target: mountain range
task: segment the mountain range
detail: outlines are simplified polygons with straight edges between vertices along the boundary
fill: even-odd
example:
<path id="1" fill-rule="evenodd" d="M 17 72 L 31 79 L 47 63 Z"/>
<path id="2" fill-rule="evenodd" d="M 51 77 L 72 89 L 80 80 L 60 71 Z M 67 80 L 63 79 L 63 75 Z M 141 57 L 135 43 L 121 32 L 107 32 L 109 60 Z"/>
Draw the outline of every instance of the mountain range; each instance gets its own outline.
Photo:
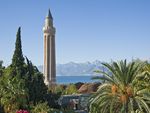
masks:
<path id="1" fill-rule="evenodd" d="M 71 76 L 86 75 L 94 75 L 94 71 L 97 70 L 104 70 L 104 68 L 101 63 L 103 62 L 97 60 L 93 62 L 89 62 L 79 63 L 71 62 L 64 64 L 57 64 L 56 67 L 56 71 L 57 75 L 67 76 Z M 38 66 L 38 68 L 42 73 L 43 67 L 43 66 Z"/>

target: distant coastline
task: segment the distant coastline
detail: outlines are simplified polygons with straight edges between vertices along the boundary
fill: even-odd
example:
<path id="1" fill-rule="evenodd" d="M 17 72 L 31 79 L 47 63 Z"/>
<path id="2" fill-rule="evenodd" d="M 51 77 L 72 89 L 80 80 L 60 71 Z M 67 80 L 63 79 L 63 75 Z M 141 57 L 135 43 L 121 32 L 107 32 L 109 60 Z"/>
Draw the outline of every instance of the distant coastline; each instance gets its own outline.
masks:
<path id="1" fill-rule="evenodd" d="M 66 75 L 56 74 L 56 76 L 90 76 L 91 77 L 95 75 L 93 74 L 82 74 L 70 75 Z"/>
<path id="2" fill-rule="evenodd" d="M 67 84 L 80 82 L 87 83 L 99 82 L 99 80 L 92 80 L 92 75 L 86 76 L 81 75 L 73 76 L 68 76 L 58 75 L 60 76 L 56 76 L 57 83 L 60 84 Z"/>

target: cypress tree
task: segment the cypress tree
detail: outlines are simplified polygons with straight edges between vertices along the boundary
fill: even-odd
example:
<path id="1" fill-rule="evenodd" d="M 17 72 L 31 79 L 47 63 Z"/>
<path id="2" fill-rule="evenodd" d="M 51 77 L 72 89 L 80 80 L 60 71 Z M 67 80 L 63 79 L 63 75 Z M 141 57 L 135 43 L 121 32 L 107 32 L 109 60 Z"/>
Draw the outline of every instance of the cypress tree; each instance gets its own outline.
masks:
<path id="1" fill-rule="evenodd" d="M 21 38 L 21 27 L 19 27 L 17 33 L 16 37 L 15 50 L 13 55 L 11 67 L 13 68 L 13 72 L 15 72 L 13 74 L 21 76 L 23 76 L 24 72 L 25 68 L 24 70 L 24 66 L 25 62 L 24 64 L 24 59 L 22 51 Z"/>

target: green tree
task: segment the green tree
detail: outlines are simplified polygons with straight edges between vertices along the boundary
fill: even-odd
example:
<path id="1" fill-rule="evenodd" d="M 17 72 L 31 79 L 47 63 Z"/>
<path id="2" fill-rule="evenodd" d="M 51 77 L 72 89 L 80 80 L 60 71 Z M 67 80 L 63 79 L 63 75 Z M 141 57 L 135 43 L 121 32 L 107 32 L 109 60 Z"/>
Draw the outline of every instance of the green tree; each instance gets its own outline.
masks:
<path id="1" fill-rule="evenodd" d="M 35 106 L 33 106 L 32 113 L 49 113 L 50 109 L 50 108 L 46 102 L 44 103 L 39 103 Z"/>
<path id="2" fill-rule="evenodd" d="M 52 108 L 59 108 L 58 102 L 57 101 L 59 98 L 61 93 L 55 93 L 50 91 L 49 92 L 47 87 L 44 83 L 43 74 L 40 72 L 39 71 L 36 66 L 33 65 L 31 61 L 28 60 L 28 58 L 26 58 L 27 64 L 27 72 L 25 78 L 26 87 L 28 88 L 29 92 L 29 100 L 31 104 L 32 102 L 34 106 L 35 105 L 39 103 L 40 102 L 48 102 L 48 106 Z"/>
<path id="3" fill-rule="evenodd" d="M 100 86 L 97 92 L 91 97 L 90 102 L 90 113 L 135 113 L 137 110 L 141 112 L 139 113 L 150 113 L 150 109 L 148 105 L 148 104 L 150 101 L 150 93 L 147 89 L 146 87 L 140 88 L 141 87 L 137 87 L 138 83 L 138 79 L 136 79 L 140 76 L 145 76 L 141 70 L 142 68 L 145 64 L 143 63 L 132 62 L 128 64 L 127 63 L 125 59 L 124 61 L 116 62 L 111 63 L 113 64 L 103 63 L 103 64 L 107 69 L 107 71 L 106 72 L 100 71 L 96 71 L 104 75 L 99 79 L 106 80 L 106 82 Z"/>
<path id="4" fill-rule="evenodd" d="M 68 112 L 60 110 L 51 108 L 49 107 L 47 102 L 43 102 L 45 103 L 38 103 L 35 107 L 34 105 L 31 111 L 33 113 L 72 113 L 74 112 L 66 111 Z"/>
<path id="5" fill-rule="evenodd" d="M 0 61 L 0 78 L 3 74 L 4 70 L 5 67 L 1 64 L 3 64 L 3 61 Z"/>
<path id="6" fill-rule="evenodd" d="M 49 91 L 48 91 L 45 97 L 45 101 L 47 101 L 49 106 L 52 108 L 59 109 L 60 107 L 58 103 L 58 99 L 60 98 L 61 94 L 62 93 L 56 93 Z"/>
<path id="7" fill-rule="evenodd" d="M 77 93 L 77 89 L 75 85 L 73 84 L 69 84 L 71 85 L 68 85 L 66 89 L 65 94 L 72 94 Z"/>
<path id="8" fill-rule="evenodd" d="M 15 50 L 13 55 L 11 67 L 13 71 L 12 74 L 12 75 L 16 75 L 21 77 L 25 74 L 24 70 L 25 71 L 24 67 L 25 63 L 24 64 L 24 59 L 22 51 L 21 36 L 21 27 L 19 27 L 17 33 L 16 37 Z"/>
<path id="9" fill-rule="evenodd" d="M 4 78 L 3 76 L 3 80 L 1 77 L 0 84 L 0 93 L 1 101 L 0 99 L 1 105 L 3 105 L 5 112 L 6 113 L 12 113 L 21 108 L 28 108 L 27 103 L 28 95 L 27 90 L 24 85 L 24 81 L 17 78 L 16 77 L 12 78 Z"/>
<path id="10" fill-rule="evenodd" d="M 27 64 L 26 69 L 27 67 L 26 72 L 26 76 L 24 77 L 26 86 L 28 88 L 29 92 L 29 101 L 33 103 L 35 106 L 35 104 L 41 102 L 39 101 L 44 101 L 44 99 L 47 93 L 48 88 L 47 87 L 44 83 L 43 74 L 39 72 L 39 71 L 36 66 L 33 65 L 31 61 L 28 60 L 28 58 L 26 58 Z"/>
<path id="11" fill-rule="evenodd" d="M 63 84 L 59 85 L 58 83 L 54 88 L 54 91 L 52 92 L 57 93 L 65 94 L 65 90 L 67 86 Z"/>

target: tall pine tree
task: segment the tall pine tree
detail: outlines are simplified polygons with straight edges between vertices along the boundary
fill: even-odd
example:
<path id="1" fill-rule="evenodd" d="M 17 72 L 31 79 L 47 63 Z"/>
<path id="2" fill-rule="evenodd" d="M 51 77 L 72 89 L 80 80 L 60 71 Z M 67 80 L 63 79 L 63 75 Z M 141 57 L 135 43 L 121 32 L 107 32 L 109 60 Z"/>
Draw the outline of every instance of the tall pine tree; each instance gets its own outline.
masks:
<path id="1" fill-rule="evenodd" d="M 21 77 L 25 74 L 24 71 L 25 71 L 24 64 L 25 64 L 23 55 L 22 51 L 21 38 L 21 27 L 19 27 L 17 33 L 16 37 L 15 50 L 13 55 L 11 67 L 13 68 L 13 73 L 14 75 L 12 76 L 16 76 L 16 75 Z"/>

